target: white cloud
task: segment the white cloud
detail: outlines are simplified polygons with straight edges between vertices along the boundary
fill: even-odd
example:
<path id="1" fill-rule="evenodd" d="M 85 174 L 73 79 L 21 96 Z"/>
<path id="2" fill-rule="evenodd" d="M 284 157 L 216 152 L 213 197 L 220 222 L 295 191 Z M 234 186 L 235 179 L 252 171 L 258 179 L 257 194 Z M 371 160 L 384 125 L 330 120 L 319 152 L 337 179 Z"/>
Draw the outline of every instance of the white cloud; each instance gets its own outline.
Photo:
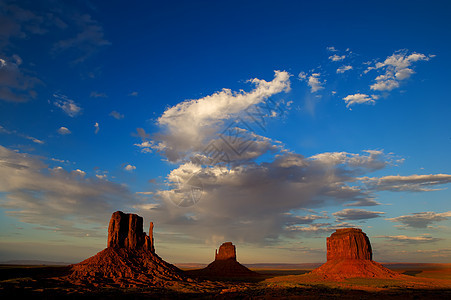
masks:
<path id="1" fill-rule="evenodd" d="M 125 170 L 130 172 L 136 169 L 136 167 L 132 165 L 128 164 L 124 167 Z"/>
<path id="2" fill-rule="evenodd" d="M 354 68 L 350 65 L 344 65 L 340 67 L 335 71 L 338 73 L 343 73 L 349 70 L 351 70 Z"/>
<path id="3" fill-rule="evenodd" d="M 314 93 L 322 89 L 324 89 L 324 85 L 326 81 L 327 80 L 322 81 L 322 83 L 320 79 L 321 73 L 314 73 L 310 74 L 310 76 L 306 73 L 305 72 L 301 72 L 300 74 L 299 72 L 298 78 L 303 81 L 306 81 L 308 85 L 311 89 L 311 92 Z"/>
<path id="4" fill-rule="evenodd" d="M 86 172 L 79 169 L 75 169 L 77 170 L 72 170 L 74 171 L 70 172 L 81 177 L 85 177 L 86 173 Z"/>
<path id="5" fill-rule="evenodd" d="M 448 220 L 451 216 L 451 211 L 441 213 L 431 212 L 426 212 L 414 213 L 409 215 L 405 215 L 393 218 L 387 218 L 386 220 L 393 222 L 399 222 L 403 224 L 408 227 L 417 228 L 430 228 L 429 225 L 437 222 Z"/>
<path id="6" fill-rule="evenodd" d="M 370 104 L 374 104 L 375 102 L 379 97 L 375 95 L 372 95 L 370 96 L 366 94 L 357 93 L 355 94 L 346 96 L 342 99 L 347 103 L 346 107 L 350 107 L 351 105 L 358 104 L 364 104 L 362 103 Z"/>
<path id="7" fill-rule="evenodd" d="M 431 55 L 428 56 L 420 53 L 415 53 L 408 54 L 408 50 L 399 50 L 392 55 L 386 58 L 383 62 L 379 62 L 372 66 L 368 67 L 365 73 L 367 73 L 372 70 L 382 70 L 383 73 L 375 78 L 375 83 L 370 86 L 371 89 L 377 91 L 390 91 L 400 86 L 400 82 L 409 78 L 413 74 L 415 73 L 412 67 L 413 63 L 420 61 L 426 61 L 435 56 Z"/>
<path id="8" fill-rule="evenodd" d="M 234 92 L 228 89 L 224 89 L 206 97 L 194 100 L 187 100 L 167 109 L 157 121 L 158 124 L 161 128 L 161 133 L 156 134 L 156 139 L 155 148 L 162 152 L 171 161 L 176 161 L 185 156 L 187 152 L 203 150 L 211 138 L 216 136 L 224 122 L 229 120 L 231 121 L 246 109 L 251 106 L 260 104 L 272 96 L 281 92 L 290 90 L 289 74 L 284 71 L 275 71 L 275 76 L 273 80 L 268 82 L 264 80 L 256 78 L 248 81 L 256 86 L 251 92 Z"/>
<path id="9" fill-rule="evenodd" d="M 136 91 L 134 91 L 130 93 L 129 96 L 138 96 L 138 92 Z"/>
<path id="10" fill-rule="evenodd" d="M 52 95 L 56 100 L 54 101 L 54 105 L 62 109 L 65 113 L 71 117 L 74 117 L 81 113 L 81 107 L 71 99 L 70 100 L 67 96 L 60 94 L 56 93 Z"/>
<path id="11" fill-rule="evenodd" d="M 336 62 L 344 60 L 346 56 L 344 55 L 340 56 L 335 54 L 331 56 L 329 56 L 329 58 L 330 60 Z"/>
<path id="12" fill-rule="evenodd" d="M 99 124 L 97 121 L 94 125 L 95 129 L 95 134 L 99 134 L 98 133 L 100 129 Z"/>
<path id="13" fill-rule="evenodd" d="M 339 51 L 334 48 L 336 47 L 331 46 L 326 48 L 328 51 L 334 52 Z"/>
<path id="14" fill-rule="evenodd" d="M 60 127 L 58 130 L 58 133 L 62 135 L 66 135 L 71 134 L 71 132 L 68 128 L 64 127 Z"/>
<path id="15" fill-rule="evenodd" d="M 318 91 L 319 90 L 324 89 L 323 85 L 324 85 L 326 81 L 325 79 L 322 83 L 319 79 L 321 75 L 320 73 L 315 73 L 311 74 L 308 80 L 308 84 L 311 88 L 311 92 L 313 93 Z"/>
<path id="16" fill-rule="evenodd" d="M 155 145 L 153 141 L 142 141 L 144 142 L 137 144 L 133 144 L 136 146 L 140 148 L 141 148 L 141 152 L 146 153 L 152 153 Z"/>
<path id="17" fill-rule="evenodd" d="M 380 91 L 390 91 L 394 89 L 399 87 L 399 83 L 398 81 L 389 79 L 390 80 L 381 80 L 370 86 L 372 87 L 369 87 L 373 90 Z"/>

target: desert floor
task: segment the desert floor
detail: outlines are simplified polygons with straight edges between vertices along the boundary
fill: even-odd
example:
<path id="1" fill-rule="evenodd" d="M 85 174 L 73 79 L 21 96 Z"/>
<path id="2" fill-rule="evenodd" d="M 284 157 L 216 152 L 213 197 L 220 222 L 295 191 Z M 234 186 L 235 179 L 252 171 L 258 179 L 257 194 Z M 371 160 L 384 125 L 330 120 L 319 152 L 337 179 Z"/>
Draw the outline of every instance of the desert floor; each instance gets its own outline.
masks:
<path id="1" fill-rule="evenodd" d="M 377 298 L 392 299 L 451 299 L 451 264 L 412 264 L 392 263 L 383 265 L 404 275 L 397 279 L 380 279 L 356 278 L 338 281 L 329 280 L 309 274 L 310 268 L 298 269 L 294 266 L 270 268 L 260 267 L 249 267 L 262 275 L 256 278 L 224 278 L 218 279 L 200 278 L 190 282 L 169 282 L 162 287 L 152 287 L 144 286 L 129 288 L 125 288 L 112 285 L 102 286 L 95 283 L 81 286 L 71 284 L 62 279 L 70 269 L 66 266 L 42 266 L 0 265 L 0 298 L 5 299 L 10 299 L 18 297 L 33 297 L 33 299 L 57 299 L 64 298 L 75 299 L 82 298 L 109 299 L 113 298 L 128 299 L 171 299 L 175 298 L 210 299 L 240 299 L 244 298 L 261 299 L 283 298 L 296 299 L 373 299 Z"/>

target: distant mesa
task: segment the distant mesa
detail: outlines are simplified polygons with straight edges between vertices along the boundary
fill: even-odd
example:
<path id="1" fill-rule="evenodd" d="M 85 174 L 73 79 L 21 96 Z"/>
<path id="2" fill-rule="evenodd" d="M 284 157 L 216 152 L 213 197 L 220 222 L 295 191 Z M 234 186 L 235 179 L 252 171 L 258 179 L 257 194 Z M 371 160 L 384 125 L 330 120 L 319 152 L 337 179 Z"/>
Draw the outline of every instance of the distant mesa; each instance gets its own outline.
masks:
<path id="1" fill-rule="evenodd" d="M 202 269 L 197 270 L 193 270 L 187 271 L 187 274 L 198 277 L 215 278 L 234 278 L 254 276 L 258 276 L 259 274 L 255 272 L 250 270 L 246 267 L 240 264 L 236 259 L 236 247 L 230 242 L 224 242 L 215 253 L 215 260 L 206 267 Z"/>
<path id="2" fill-rule="evenodd" d="M 151 221 L 148 236 L 143 230 L 143 218 L 135 214 L 127 214 L 117 210 L 112 216 L 109 223 L 107 248 L 95 255 L 77 264 L 71 266 L 71 273 L 68 277 L 69 281 L 78 284 L 91 283 L 125 287 L 149 286 L 164 286 L 167 281 L 179 281 L 187 279 L 181 270 L 174 266 L 166 262 L 155 253 L 153 237 L 153 224 Z"/>
<path id="3" fill-rule="evenodd" d="M 369 238 L 361 229 L 353 228 L 345 228 L 343 229 L 337 229 L 331 236 L 327 238 L 327 262 L 318 268 L 312 271 L 312 274 L 316 274 L 326 278 L 336 279 L 357 277 L 372 278 L 393 278 L 401 275 L 384 267 L 380 264 L 372 260 L 372 250 Z"/>

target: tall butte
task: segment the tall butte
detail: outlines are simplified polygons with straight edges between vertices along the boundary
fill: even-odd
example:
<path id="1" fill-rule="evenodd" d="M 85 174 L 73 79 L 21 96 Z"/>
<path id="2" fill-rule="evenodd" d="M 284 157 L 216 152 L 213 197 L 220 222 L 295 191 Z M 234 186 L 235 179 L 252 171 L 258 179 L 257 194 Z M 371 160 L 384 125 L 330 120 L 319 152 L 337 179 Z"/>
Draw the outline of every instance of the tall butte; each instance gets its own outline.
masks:
<path id="1" fill-rule="evenodd" d="M 318 268 L 312 271 L 313 274 L 319 275 L 325 278 L 338 279 L 355 277 L 376 278 L 393 278 L 400 275 L 384 267 L 380 264 L 372 260 L 372 250 L 369 238 L 361 229 L 353 228 L 345 228 L 343 229 L 337 229 L 331 236 L 327 238 L 327 262 Z"/>
<path id="2" fill-rule="evenodd" d="M 219 252 L 217 249 L 215 252 L 215 260 L 211 263 L 204 269 L 187 271 L 187 274 L 194 276 L 203 277 L 215 277 L 232 278 L 254 276 L 258 276 L 259 274 L 250 270 L 246 267 L 242 265 L 237 261 L 236 256 L 236 247 L 230 242 L 224 242 L 219 248 Z"/>
<path id="3" fill-rule="evenodd" d="M 155 253 L 153 235 L 153 224 L 151 221 L 148 236 L 143 230 L 143 218 L 135 214 L 128 214 L 118 211 L 113 213 L 109 224 L 108 233 L 107 248 L 93 256 L 77 264 L 71 266 L 71 273 L 67 278 L 72 282 L 77 284 L 92 283 L 99 285 L 119 285 L 123 287 L 150 286 L 165 286 L 168 281 L 175 281 L 184 280 L 185 278 L 180 269 L 166 262 Z"/>

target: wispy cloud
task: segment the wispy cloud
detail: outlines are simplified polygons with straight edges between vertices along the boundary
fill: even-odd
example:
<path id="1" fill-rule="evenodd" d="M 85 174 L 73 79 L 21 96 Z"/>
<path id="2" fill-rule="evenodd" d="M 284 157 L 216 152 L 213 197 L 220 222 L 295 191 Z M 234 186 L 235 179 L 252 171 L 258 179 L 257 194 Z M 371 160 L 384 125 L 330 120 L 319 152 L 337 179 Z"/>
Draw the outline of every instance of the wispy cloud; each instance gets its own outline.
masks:
<path id="1" fill-rule="evenodd" d="M 0 125 L 0 134 L 11 134 L 16 135 L 22 138 L 28 139 L 37 144 L 44 144 L 44 141 L 41 140 L 25 134 L 19 132 L 15 130 L 10 130 Z"/>
<path id="2" fill-rule="evenodd" d="M 80 106 L 74 100 L 70 99 L 65 95 L 57 93 L 53 94 L 54 99 L 55 97 L 54 105 L 62 109 L 65 113 L 71 117 L 74 117 L 80 114 L 82 110 Z"/>
<path id="3" fill-rule="evenodd" d="M 329 56 L 329 58 L 330 60 L 336 62 L 338 62 L 344 60 L 346 56 L 344 55 L 340 55 L 342 56 L 335 54 L 331 56 Z"/>
<path id="4" fill-rule="evenodd" d="M 316 236 L 330 233 L 336 230 L 337 229 L 351 227 L 355 227 L 355 225 L 346 222 L 342 222 L 340 223 L 335 224 L 329 223 L 315 223 L 307 225 L 298 225 L 288 226 L 286 229 L 289 231 L 296 233 L 300 233 L 304 235 L 311 236 Z"/>
<path id="5" fill-rule="evenodd" d="M 39 225 L 46 229 L 73 236 L 84 236 L 88 233 L 92 235 L 100 234 L 88 225 L 102 223 L 110 217 L 111 211 L 124 208 L 125 203 L 133 205 L 135 198 L 123 185 L 87 177 L 85 172 L 78 169 L 69 172 L 61 167 L 50 168 L 38 158 L 28 154 L 16 152 L 4 147 L 0 146 L 0 192 L 5 193 L 0 199 L 0 205 L 8 216 L 16 218 L 22 222 Z M 77 227 L 79 223 L 84 224 L 83 228 Z"/>
<path id="6" fill-rule="evenodd" d="M 112 45 L 104 36 L 104 32 L 103 28 L 99 22 L 93 19 L 90 15 L 86 14 L 78 15 L 80 14 L 74 14 L 72 20 L 77 29 L 78 33 L 74 36 L 70 38 L 61 40 L 54 44 L 53 51 L 57 52 L 66 51 L 71 49 L 78 55 L 73 62 L 76 63 L 81 63 L 91 56 L 102 47 Z"/>
<path id="7" fill-rule="evenodd" d="M 0 57 L 0 100 L 11 102 L 25 102 L 36 97 L 37 93 L 34 89 L 36 85 L 43 83 L 36 77 L 28 74 L 28 72 L 21 67 L 22 59 L 18 55 L 14 55 L 11 57 Z"/>
<path id="8" fill-rule="evenodd" d="M 333 213 L 332 215 L 336 217 L 338 221 L 353 220 L 363 220 L 381 217 L 385 212 L 374 211 L 370 211 L 362 209 L 343 209 L 343 210 Z"/>
<path id="9" fill-rule="evenodd" d="M 93 91 L 90 93 L 90 97 L 95 98 L 107 98 L 108 96 L 107 97 L 106 93 L 99 92 L 95 91 Z"/>
<path id="10" fill-rule="evenodd" d="M 440 190 L 437 188 L 431 188 L 434 186 L 446 184 L 451 183 L 451 175 L 447 174 L 440 174 L 418 175 L 415 174 L 407 176 L 393 175 L 381 177 L 363 177 L 358 179 L 366 184 L 368 188 L 381 191 L 385 191 L 404 192 L 404 191 L 417 192 L 431 191 Z"/>
<path id="11" fill-rule="evenodd" d="M 417 228 L 426 228 L 430 227 L 429 225 L 439 222 L 447 220 L 451 217 L 451 211 L 441 213 L 431 212 L 426 212 L 414 213 L 409 215 L 405 215 L 393 218 L 387 218 L 386 220 L 393 222 L 398 222 L 408 227 Z"/>
<path id="12" fill-rule="evenodd" d="M 124 117 L 124 115 L 119 113 L 119 112 L 113 110 L 109 115 L 113 117 L 118 120 L 123 119 Z"/>
<path id="13" fill-rule="evenodd" d="M 344 65 L 340 67 L 335 71 L 338 73 L 343 73 L 347 71 L 351 70 L 354 68 L 350 65 Z"/>
<path id="14" fill-rule="evenodd" d="M 381 236 L 374 236 L 374 238 L 384 238 L 389 240 L 393 242 L 400 242 L 409 244 L 430 243 L 431 243 L 443 240 L 444 239 L 438 238 L 437 238 L 427 235 L 414 236 L 398 235 L 394 236 L 385 235 Z"/>

